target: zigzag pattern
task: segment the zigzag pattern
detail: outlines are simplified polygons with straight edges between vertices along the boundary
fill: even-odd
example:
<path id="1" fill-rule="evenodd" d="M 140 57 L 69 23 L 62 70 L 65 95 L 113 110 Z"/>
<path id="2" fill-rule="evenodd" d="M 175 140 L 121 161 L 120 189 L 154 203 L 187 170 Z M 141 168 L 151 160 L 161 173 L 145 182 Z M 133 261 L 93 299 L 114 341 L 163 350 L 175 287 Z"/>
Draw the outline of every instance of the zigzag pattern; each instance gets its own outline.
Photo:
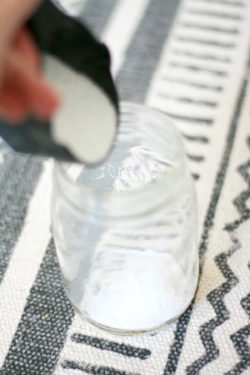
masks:
<path id="1" fill-rule="evenodd" d="M 235 365 L 233 369 L 226 373 L 226 375 L 236 375 L 241 373 L 250 366 L 250 346 L 249 346 L 247 341 L 249 336 L 250 336 L 250 324 L 247 325 L 241 328 L 235 333 L 230 336 L 231 339 L 238 354 L 240 358 L 240 361 Z M 250 292 L 248 295 L 241 300 L 241 305 L 244 310 L 249 317 L 250 319 Z M 250 269 L 250 265 L 249 263 L 249 267 Z"/>
<path id="2" fill-rule="evenodd" d="M 241 247 L 239 239 L 232 235 L 233 246 L 226 252 L 224 252 L 215 257 L 215 262 L 218 267 L 227 281 L 209 293 L 207 299 L 212 306 L 216 314 L 216 317 L 203 324 L 200 328 L 199 333 L 202 342 L 205 349 L 205 354 L 192 363 L 186 370 L 187 374 L 193 375 L 198 373 L 204 366 L 218 357 L 219 353 L 219 349 L 217 348 L 213 339 L 213 331 L 219 326 L 229 319 L 229 313 L 223 301 L 223 299 L 232 289 L 238 282 L 238 279 L 229 267 L 227 261 L 231 257 L 233 253 Z M 235 230 L 244 222 L 250 218 L 250 210 L 247 206 L 247 201 L 250 196 L 250 158 L 245 163 L 239 166 L 238 171 L 248 185 L 246 189 L 237 196 L 233 202 L 239 213 L 240 217 L 231 223 L 225 226 L 225 230 L 231 232 Z M 249 325 L 242 328 L 230 336 L 236 350 L 239 355 L 240 359 L 239 363 L 230 371 L 229 370 L 228 375 L 238 374 L 249 365 L 250 359 L 250 350 L 247 342 L 247 338 L 250 333 L 250 327 Z M 249 313 L 249 295 L 241 300 L 241 306 Z M 250 148 L 250 136 L 247 140 L 248 147 Z"/>
<path id="3" fill-rule="evenodd" d="M 240 217 L 231 223 L 225 226 L 225 230 L 232 231 L 236 229 L 244 222 L 249 219 L 250 219 L 250 208 L 247 207 L 247 201 L 250 197 L 250 159 L 248 159 L 245 163 L 239 166 L 237 170 L 247 185 L 247 189 L 243 191 L 235 198 L 233 202 L 235 207 L 236 207 L 238 212 L 240 215 Z M 250 137 L 248 137 L 247 140 L 247 144 L 250 150 Z"/>
<path id="4" fill-rule="evenodd" d="M 250 348 L 248 344 L 247 340 L 250 335 L 250 324 L 249 324 L 239 329 L 236 333 L 235 333 L 230 336 L 236 350 L 240 358 L 240 360 L 233 369 L 228 372 L 227 375 L 235 375 L 240 373 L 249 367 L 250 367 Z M 246 202 L 250 195 L 250 159 L 238 168 L 239 172 L 248 186 L 248 189 L 244 191 L 235 199 L 234 203 L 237 209 L 240 214 L 240 218 L 236 220 L 231 224 L 226 227 L 227 230 L 230 230 L 238 228 L 238 226 L 250 218 L 250 210 L 247 206 Z M 241 300 L 241 307 L 245 310 L 246 314 L 250 317 L 250 293 Z M 247 138 L 247 143 L 250 150 L 250 137 Z M 250 268 L 250 263 L 248 264 L 249 268 Z"/>
<path id="5" fill-rule="evenodd" d="M 199 333 L 201 340 L 206 351 L 204 355 L 203 355 L 190 365 L 186 369 L 187 374 L 191 375 L 198 374 L 201 369 L 208 363 L 214 360 L 218 357 L 219 353 L 219 349 L 217 348 L 213 339 L 213 332 L 218 326 L 222 325 L 225 321 L 229 319 L 229 313 L 223 301 L 225 295 L 229 293 L 232 289 L 238 282 L 238 278 L 233 273 L 228 265 L 228 260 L 240 247 L 240 243 L 236 238 L 232 238 L 233 246 L 226 252 L 220 254 L 215 258 L 215 262 L 222 273 L 226 280 L 223 284 L 209 293 L 207 297 L 208 300 L 212 306 L 216 314 L 216 317 L 210 320 L 201 326 Z"/>

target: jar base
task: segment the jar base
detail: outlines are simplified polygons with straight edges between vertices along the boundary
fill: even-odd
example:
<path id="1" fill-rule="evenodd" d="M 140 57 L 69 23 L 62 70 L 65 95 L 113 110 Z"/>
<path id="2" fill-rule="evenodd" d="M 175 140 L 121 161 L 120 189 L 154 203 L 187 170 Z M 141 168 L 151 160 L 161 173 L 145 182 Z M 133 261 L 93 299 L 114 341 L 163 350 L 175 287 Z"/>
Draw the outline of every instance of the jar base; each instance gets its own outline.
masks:
<path id="1" fill-rule="evenodd" d="M 110 334 L 118 336 L 138 336 L 154 334 L 158 333 L 168 326 L 173 323 L 187 310 L 196 294 L 198 286 L 199 276 L 199 261 L 197 261 L 196 268 L 195 277 L 195 281 L 193 285 L 193 293 L 191 293 L 191 297 L 181 310 L 174 316 L 172 318 L 165 321 L 161 324 L 155 327 L 144 329 L 132 330 L 115 328 L 101 324 L 94 320 L 78 308 L 76 306 L 71 300 L 67 294 L 68 297 L 72 305 L 82 320 L 103 331 Z"/>

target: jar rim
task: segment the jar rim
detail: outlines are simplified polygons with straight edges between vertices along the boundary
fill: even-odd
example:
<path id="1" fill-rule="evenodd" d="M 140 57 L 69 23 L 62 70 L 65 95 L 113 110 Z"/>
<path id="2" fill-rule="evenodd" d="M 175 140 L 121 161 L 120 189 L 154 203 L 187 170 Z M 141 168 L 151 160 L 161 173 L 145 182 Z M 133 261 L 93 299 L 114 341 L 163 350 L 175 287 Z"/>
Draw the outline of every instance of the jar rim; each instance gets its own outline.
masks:
<path id="1" fill-rule="evenodd" d="M 170 202 L 179 190 L 183 183 L 183 178 L 186 171 L 186 157 L 182 143 L 181 136 L 170 118 L 162 112 L 156 109 L 140 104 L 123 101 L 120 104 L 120 112 L 126 111 L 137 112 L 141 112 L 155 116 L 163 122 L 167 122 L 175 133 L 176 140 L 179 144 L 179 163 L 169 172 L 163 173 L 160 179 L 153 181 L 148 184 L 146 183 L 134 188 L 120 191 L 100 189 L 93 190 L 84 183 L 75 183 L 65 171 L 65 165 L 68 164 L 60 161 L 55 161 L 55 182 L 64 193 L 63 195 L 80 211 L 91 211 L 96 216 L 100 216 L 107 215 L 107 208 L 111 216 L 121 216 L 120 214 L 133 200 L 138 205 L 140 200 L 144 204 L 154 194 L 160 194 L 164 191 L 164 203 Z M 87 199 L 88 201 L 87 207 L 81 205 L 83 198 L 86 204 Z M 171 180 L 171 189 L 165 188 Z M 133 214 L 124 215 L 124 211 L 122 216 L 133 216 Z M 136 210 L 136 215 L 139 213 L 138 206 Z M 110 209 L 110 203 L 114 208 L 114 210 Z M 158 206 L 155 203 L 153 207 Z M 78 203 L 76 207 L 76 202 Z"/>

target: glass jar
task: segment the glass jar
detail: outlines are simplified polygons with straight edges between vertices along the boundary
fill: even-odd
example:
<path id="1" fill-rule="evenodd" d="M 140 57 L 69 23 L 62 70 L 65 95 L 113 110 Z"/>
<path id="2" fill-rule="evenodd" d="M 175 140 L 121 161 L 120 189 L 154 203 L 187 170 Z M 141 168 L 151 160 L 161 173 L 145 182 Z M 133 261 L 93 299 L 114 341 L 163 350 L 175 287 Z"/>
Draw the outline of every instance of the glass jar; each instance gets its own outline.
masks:
<path id="1" fill-rule="evenodd" d="M 119 132 L 111 154 L 102 164 L 89 168 L 80 164 L 56 163 L 55 167 L 52 212 L 52 222 L 55 244 L 67 295 L 72 303 L 84 318 L 95 325 L 118 334 L 132 334 L 157 330 L 183 313 L 190 303 L 196 290 L 198 274 L 197 224 L 195 196 L 193 183 L 187 167 L 187 162 L 180 135 L 168 117 L 157 111 L 137 104 L 121 103 Z"/>

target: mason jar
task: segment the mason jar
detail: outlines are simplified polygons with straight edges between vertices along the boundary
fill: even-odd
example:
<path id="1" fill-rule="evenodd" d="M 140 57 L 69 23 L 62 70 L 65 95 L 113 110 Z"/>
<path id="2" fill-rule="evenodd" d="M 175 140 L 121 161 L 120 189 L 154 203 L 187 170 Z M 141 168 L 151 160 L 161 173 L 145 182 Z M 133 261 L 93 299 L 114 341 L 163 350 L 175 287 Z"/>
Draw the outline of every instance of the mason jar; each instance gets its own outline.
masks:
<path id="1" fill-rule="evenodd" d="M 67 295 L 70 300 L 82 317 L 99 327 L 120 334 L 134 334 L 157 330 L 183 313 L 190 303 L 195 293 L 198 277 L 197 222 L 195 193 L 180 135 L 169 118 L 160 112 L 141 105 L 122 103 L 120 110 L 120 124 L 117 138 L 110 155 L 103 163 L 91 168 L 81 164 L 56 162 L 54 176 L 54 189 L 52 203 L 52 225 L 57 254 Z"/>

